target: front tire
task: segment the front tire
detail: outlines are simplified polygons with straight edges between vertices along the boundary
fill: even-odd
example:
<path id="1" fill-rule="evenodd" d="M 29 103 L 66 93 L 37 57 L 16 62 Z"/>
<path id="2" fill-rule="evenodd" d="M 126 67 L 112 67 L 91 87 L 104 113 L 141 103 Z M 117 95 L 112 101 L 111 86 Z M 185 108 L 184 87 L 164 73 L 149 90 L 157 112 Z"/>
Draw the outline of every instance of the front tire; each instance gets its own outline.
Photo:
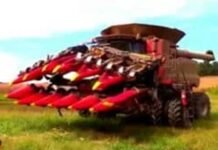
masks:
<path id="1" fill-rule="evenodd" d="M 151 112 L 150 116 L 152 123 L 152 124 L 157 125 L 161 124 L 162 122 L 162 113 L 163 113 L 162 109 L 162 105 L 161 101 L 158 100 L 154 102 L 153 103 L 151 106 Z"/>
<path id="2" fill-rule="evenodd" d="M 180 100 L 179 99 L 175 99 L 170 101 L 166 104 L 168 105 L 167 108 L 167 114 L 168 122 L 170 126 L 179 127 L 183 127 L 187 128 L 192 126 L 192 122 L 190 118 L 190 113 L 188 108 L 183 106 L 182 105 Z"/>

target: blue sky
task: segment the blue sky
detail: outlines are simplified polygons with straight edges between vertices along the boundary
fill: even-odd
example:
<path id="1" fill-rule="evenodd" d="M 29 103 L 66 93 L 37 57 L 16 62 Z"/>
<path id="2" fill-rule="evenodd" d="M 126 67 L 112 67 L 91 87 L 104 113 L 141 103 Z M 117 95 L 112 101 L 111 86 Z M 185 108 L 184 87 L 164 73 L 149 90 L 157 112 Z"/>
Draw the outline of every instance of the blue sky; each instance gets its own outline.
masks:
<path id="1" fill-rule="evenodd" d="M 21 0 L 17 1 L 11 0 L 0 0 L 0 17 L 1 21 L 0 26 L 0 71 L 1 69 L 0 81 L 8 81 L 14 78 L 20 69 L 24 68 L 29 65 L 42 58 L 45 58 L 47 54 L 55 54 L 61 50 L 73 45 L 85 42 L 98 35 L 101 29 L 113 24 L 128 23 L 135 22 L 162 25 L 178 28 L 186 32 L 186 36 L 179 42 L 180 47 L 192 50 L 198 52 L 204 52 L 209 49 L 214 50 L 215 54 L 218 54 L 218 12 L 217 8 L 218 4 L 218 0 L 151 0 L 111 0 L 109 1 L 95 0 L 86 1 L 86 0 L 28 0 Z"/>

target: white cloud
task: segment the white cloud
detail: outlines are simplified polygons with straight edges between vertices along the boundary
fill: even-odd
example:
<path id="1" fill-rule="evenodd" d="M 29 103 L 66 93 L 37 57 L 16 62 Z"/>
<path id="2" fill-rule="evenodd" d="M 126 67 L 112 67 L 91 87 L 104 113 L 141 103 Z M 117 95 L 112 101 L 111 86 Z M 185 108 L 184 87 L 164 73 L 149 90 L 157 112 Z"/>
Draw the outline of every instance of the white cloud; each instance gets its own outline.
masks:
<path id="1" fill-rule="evenodd" d="M 15 56 L 6 52 L 4 52 L 0 51 L 0 81 L 3 82 L 7 82 L 12 80 L 17 76 L 19 68 L 18 70 L 19 67 L 20 69 L 20 63 L 19 59 Z"/>
<path id="2" fill-rule="evenodd" d="M 22 37 L 35 37 L 48 36 L 57 33 L 75 31 L 79 31 L 94 28 L 101 25 L 107 25 L 115 23 L 132 22 L 136 20 L 141 18 L 145 18 L 169 16 L 188 16 L 188 17 L 199 14 L 203 9 L 204 4 L 214 0 L 144 0 L 82 0 L 18 0 L 20 1 L 12 0 L 0 0 L 0 39 Z"/>

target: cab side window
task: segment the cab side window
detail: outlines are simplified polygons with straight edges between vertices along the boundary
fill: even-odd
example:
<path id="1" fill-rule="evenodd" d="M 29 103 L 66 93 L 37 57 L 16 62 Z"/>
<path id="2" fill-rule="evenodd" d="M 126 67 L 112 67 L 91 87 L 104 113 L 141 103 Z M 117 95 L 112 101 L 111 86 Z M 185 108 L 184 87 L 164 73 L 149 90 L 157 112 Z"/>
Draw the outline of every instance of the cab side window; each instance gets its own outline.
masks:
<path id="1" fill-rule="evenodd" d="M 143 53 L 141 54 L 146 53 L 145 46 L 144 42 L 132 42 L 132 52 L 139 53 Z"/>

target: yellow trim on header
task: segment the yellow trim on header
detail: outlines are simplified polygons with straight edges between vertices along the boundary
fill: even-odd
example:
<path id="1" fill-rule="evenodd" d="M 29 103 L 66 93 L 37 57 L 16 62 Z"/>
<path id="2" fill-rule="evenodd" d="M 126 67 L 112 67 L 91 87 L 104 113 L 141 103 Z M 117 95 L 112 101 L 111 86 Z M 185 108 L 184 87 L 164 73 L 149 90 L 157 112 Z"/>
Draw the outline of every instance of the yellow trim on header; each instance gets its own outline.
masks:
<path id="1" fill-rule="evenodd" d="M 45 72 L 47 70 L 48 66 L 47 64 L 43 66 L 42 71 L 43 72 Z"/>
<path id="2" fill-rule="evenodd" d="M 57 65 L 52 71 L 52 73 L 57 73 L 61 67 L 61 65 Z"/>
<path id="3" fill-rule="evenodd" d="M 70 78 L 70 81 L 74 81 L 79 77 L 79 73 L 75 72 L 72 72 L 72 74 Z"/>
<path id="4" fill-rule="evenodd" d="M 108 101 L 104 101 L 103 103 L 102 101 L 102 105 L 109 107 L 115 106 L 113 105 L 115 104 Z"/>
<path id="5" fill-rule="evenodd" d="M 92 88 L 93 91 L 97 89 L 101 84 L 101 82 L 100 81 L 96 81 Z"/>
<path id="6" fill-rule="evenodd" d="M 28 77 L 30 75 L 26 74 L 25 74 L 22 79 L 24 82 Z"/>

